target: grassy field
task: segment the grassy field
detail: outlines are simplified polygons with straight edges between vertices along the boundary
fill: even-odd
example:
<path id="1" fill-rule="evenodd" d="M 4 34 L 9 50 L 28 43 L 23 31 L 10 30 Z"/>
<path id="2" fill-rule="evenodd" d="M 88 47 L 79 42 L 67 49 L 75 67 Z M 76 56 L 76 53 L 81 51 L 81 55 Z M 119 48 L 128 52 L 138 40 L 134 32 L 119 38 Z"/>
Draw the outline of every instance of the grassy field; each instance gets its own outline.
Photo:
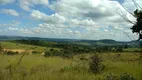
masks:
<path id="1" fill-rule="evenodd" d="M 124 49 L 124 51 L 131 51 L 135 52 L 136 51 L 141 51 L 142 49 L 138 48 L 126 48 L 128 49 Z"/>
<path id="2" fill-rule="evenodd" d="M 92 73 L 89 68 L 89 64 L 91 60 L 90 57 L 94 55 L 96 53 L 94 52 L 95 53 L 82 54 L 74 55 L 74 56 L 70 58 L 58 57 L 53 56 L 51 57 L 44 57 L 43 55 L 39 54 L 27 55 L 29 54 L 23 55 L 22 54 L 12 55 L 0 54 L 0 80 L 109 80 L 105 78 L 110 74 L 110 73 L 115 75 L 118 78 L 120 78 L 120 75 L 124 73 L 127 73 L 135 78 L 137 79 L 135 80 L 142 80 L 142 58 L 140 58 L 140 54 L 142 53 L 131 52 L 111 53 L 112 52 L 102 53 L 98 54 L 102 57 L 103 61 L 104 66 L 105 64 L 105 68 L 102 73 L 96 74 Z M 1 42 L 2 47 L 5 49 L 14 50 L 37 51 L 41 53 L 52 48 L 48 47 L 45 47 L 30 45 L 16 43 L 8 42 Z M 130 49 L 130 48 L 127 50 L 137 50 L 135 49 Z M 58 48 L 53 48 L 59 50 L 61 50 Z M 82 61 L 81 58 L 84 58 Z"/>
<path id="3" fill-rule="evenodd" d="M 27 50 L 31 50 L 35 51 L 42 52 L 46 50 L 46 47 L 37 46 L 31 45 L 22 44 L 9 42 L 1 42 L 1 44 L 4 48 L 5 49 L 18 49 Z"/>
<path id="4" fill-rule="evenodd" d="M 5 50 L 9 51 L 13 51 L 24 52 L 30 52 L 35 51 L 39 53 L 42 53 L 46 51 L 47 50 L 52 49 L 54 49 L 50 47 L 46 47 L 31 45 L 24 44 L 9 42 L 1 42 L 1 44 Z M 53 48 L 56 50 L 61 50 L 58 48 Z"/>
<path id="5" fill-rule="evenodd" d="M 21 57 L 21 55 L 15 55 L 11 56 L 5 55 L 0 55 L 0 80 L 105 80 L 106 75 L 107 75 L 110 73 L 112 73 L 118 77 L 123 73 L 126 72 L 136 78 L 136 80 L 142 80 L 142 64 L 139 64 L 139 61 L 131 61 L 136 59 L 140 56 L 139 55 L 138 53 L 121 53 L 120 57 L 116 59 L 117 53 L 103 53 L 100 55 L 103 59 L 103 62 L 106 66 L 105 70 L 101 73 L 96 75 L 90 72 L 89 69 L 89 65 L 88 67 L 89 61 L 87 60 L 80 60 L 80 56 L 81 57 L 89 58 L 92 54 L 87 54 L 77 55 L 70 59 L 64 59 L 60 57 L 44 57 L 40 55 L 25 55 L 22 60 L 18 63 Z"/>

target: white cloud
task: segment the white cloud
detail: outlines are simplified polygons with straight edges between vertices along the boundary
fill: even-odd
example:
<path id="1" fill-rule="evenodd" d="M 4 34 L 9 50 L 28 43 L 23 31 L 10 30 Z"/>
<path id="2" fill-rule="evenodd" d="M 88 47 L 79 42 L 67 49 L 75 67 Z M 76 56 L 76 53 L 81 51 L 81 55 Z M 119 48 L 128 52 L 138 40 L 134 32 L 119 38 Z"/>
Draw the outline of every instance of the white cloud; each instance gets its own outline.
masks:
<path id="1" fill-rule="evenodd" d="M 31 14 L 30 15 L 31 17 L 37 20 L 40 20 L 50 24 L 51 23 L 55 23 L 53 24 L 57 23 L 55 24 L 60 23 L 64 23 L 65 22 L 65 18 L 62 16 L 61 16 L 57 13 L 53 14 L 49 16 L 44 13 L 41 12 L 37 10 L 33 10 Z"/>
<path id="2" fill-rule="evenodd" d="M 74 26 L 72 25 L 77 26 L 85 26 L 83 27 L 87 26 L 86 27 L 90 26 L 94 26 L 95 28 L 96 25 L 94 21 L 86 19 L 82 20 L 75 19 L 71 19 L 67 21 L 69 22 L 67 23 L 70 23 L 70 25 Z"/>
<path id="3" fill-rule="evenodd" d="M 132 25 L 131 25 L 124 20 L 120 16 L 117 12 L 117 10 L 119 10 L 126 14 L 128 17 L 128 14 L 118 2 L 114 1 L 104 0 L 100 0 L 96 3 L 92 3 L 93 0 L 61 0 L 59 1 L 54 3 L 48 6 L 52 9 L 57 13 L 50 15 L 48 15 L 43 12 L 41 12 L 37 10 L 33 10 L 31 14 L 29 15 L 34 19 L 39 20 L 45 23 L 41 24 L 35 28 L 33 30 L 34 33 L 44 37 L 46 36 L 49 37 L 71 38 L 86 39 L 98 39 L 109 38 L 118 40 L 122 40 L 120 39 L 127 40 L 129 39 L 124 39 L 125 38 L 123 34 L 119 34 L 124 32 L 124 30 L 129 30 Z M 119 39 L 120 35 L 122 37 Z M 111 26 L 110 28 L 108 27 Z M 84 4 L 85 2 L 85 6 Z"/>
<path id="4" fill-rule="evenodd" d="M 0 0 L 0 4 L 6 4 L 14 2 L 16 0 Z"/>
<path id="5" fill-rule="evenodd" d="M 24 34 L 30 34 L 34 35 L 38 37 L 47 37 L 66 38 L 85 39 L 103 39 L 108 38 L 106 39 L 125 40 L 129 40 L 123 32 L 127 32 L 129 35 L 134 36 L 130 29 L 132 25 L 133 24 L 128 23 L 118 14 L 119 12 L 123 14 L 129 18 L 131 20 L 135 20 L 128 12 L 124 10 L 122 6 L 116 1 L 108 0 L 59 0 L 56 2 L 51 3 L 53 4 L 49 4 L 48 0 L 20 0 L 19 3 L 21 8 L 28 11 L 31 11 L 30 18 L 31 18 L 40 22 L 41 23 L 37 26 L 30 28 L 30 27 L 26 29 L 20 28 L 16 29 L 11 26 L 10 30 L 17 30 L 17 32 L 20 31 Z M 49 13 L 44 11 L 43 9 L 41 13 L 39 10 L 33 10 L 33 8 L 37 5 L 42 5 L 46 7 L 50 8 L 56 13 L 49 15 L 45 13 Z M 123 4 L 126 8 L 127 7 L 132 13 L 134 9 L 135 10 L 133 3 L 129 0 L 125 0 Z M 140 4 L 141 6 L 141 0 L 137 0 Z"/>
<path id="6" fill-rule="evenodd" d="M 31 30 L 27 29 L 20 28 L 18 31 L 25 34 L 34 34 Z"/>
<path id="7" fill-rule="evenodd" d="M 1 9 L 0 12 L 3 13 L 14 16 L 19 16 L 19 13 L 13 9 Z"/>
<path id="8" fill-rule="evenodd" d="M 111 17 L 116 15 L 116 10 L 120 8 L 120 7 L 117 1 L 101 0 L 96 1 L 92 0 L 63 0 L 59 1 L 54 3 L 55 4 L 50 5 L 51 8 L 61 15 L 73 17 L 78 18 L 88 18 L 94 20 L 98 20 L 102 18 L 106 18 Z M 112 7 L 113 5 L 113 9 Z"/>
<path id="9" fill-rule="evenodd" d="M 20 0 L 19 3 L 20 3 L 20 7 L 25 10 L 30 11 L 32 6 L 33 7 L 36 5 L 42 5 L 47 6 L 49 2 L 47 1 L 49 0 Z"/>
<path id="10" fill-rule="evenodd" d="M 52 37 L 57 38 L 81 38 L 82 37 L 80 31 L 76 30 L 72 30 L 68 27 L 66 27 L 66 26 L 62 24 L 58 25 L 59 24 L 52 25 L 54 24 L 42 23 L 44 24 L 39 24 L 38 27 L 34 28 L 32 32 L 34 32 L 36 34 L 40 35 L 42 37 L 50 37 L 54 38 Z"/>
<path id="11" fill-rule="evenodd" d="M 105 0 L 96 0 L 98 1 L 90 0 L 60 0 L 60 1 L 53 3 L 55 4 L 50 5 L 50 8 L 54 10 L 58 13 L 63 16 L 79 19 L 88 19 L 92 20 L 96 22 L 109 23 L 122 23 L 126 22 L 121 16 L 120 18 L 119 12 L 121 15 L 121 13 L 128 17 L 131 20 L 135 21 L 135 19 L 126 11 L 125 10 L 117 1 Z M 130 4 L 128 3 L 127 2 L 130 1 L 128 2 L 133 2 L 128 0 L 129 1 L 124 3 L 124 6 L 127 3 L 127 6 L 128 5 Z M 132 8 L 130 7 L 129 7 L 130 9 Z M 85 6 L 84 4 L 85 2 Z"/>
<path id="12" fill-rule="evenodd" d="M 12 20 L 11 23 L 7 24 L 8 23 L 1 23 L 0 26 L 1 28 L 12 27 L 18 27 L 20 24 L 20 22 L 16 20 Z"/>
<path id="13" fill-rule="evenodd" d="M 49 36 L 57 37 L 61 37 L 64 38 L 62 37 L 69 38 L 73 37 L 76 38 L 81 38 L 83 37 L 86 38 L 83 36 L 82 35 L 83 32 L 87 33 L 84 31 L 86 31 L 90 30 L 91 33 L 91 29 L 92 30 L 95 30 L 93 31 L 92 32 L 93 32 L 97 31 L 95 22 L 91 20 L 87 19 L 80 20 L 78 19 L 72 19 L 72 18 L 70 19 L 66 17 L 64 17 L 60 15 L 57 13 L 51 15 L 47 15 L 44 13 L 37 10 L 33 10 L 31 14 L 29 15 L 34 19 L 39 20 L 44 22 L 44 24 L 39 24 L 38 27 L 37 26 L 34 30 L 33 28 L 33 32 L 37 33 L 38 34 L 47 34 L 49 38 Z"/>
<path id="14" fill-rule="evenodd" d="M 13 31 L 18 31 L 20 29 L 16 28 L 10 27 L 7 29 Z"/>
<path id="15" fill-rule="evenodd" d="M 14 32 L 22 34 L 31 34 L 29 35 L 34 34 L 31 29 L 27 29 L 15 27 L 9 27 L 5 30 L 9 32 Z"/>

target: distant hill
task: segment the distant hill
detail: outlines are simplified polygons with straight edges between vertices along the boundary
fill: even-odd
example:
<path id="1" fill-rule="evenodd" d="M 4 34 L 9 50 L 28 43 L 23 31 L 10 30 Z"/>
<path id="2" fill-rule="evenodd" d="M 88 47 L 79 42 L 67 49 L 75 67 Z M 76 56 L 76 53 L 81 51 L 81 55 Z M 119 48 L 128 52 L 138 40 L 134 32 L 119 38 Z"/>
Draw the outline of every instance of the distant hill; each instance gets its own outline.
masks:
<path id="1" fill-rule="evenodd" d="M 109 39 L 97 40 L 86 40 L 72 39 L 67 39 L 53 38 L 45 38 L 33 37 L 29 37 L 15 36 L 0 36 L 0 41 L 11 40 L 23 40 L 21 39 L 30 40 L 43 40 L 52 42 L 63 43 L 69 43 L 83 45 L 88 45 L 97 46 L 95 45 L 100 46 L 113 46 L 117 45 L 121 46 L 122 45 L 126 45 L 134 47 L 139 47 L 139 45 L 140 47 L 139 42 L 142 44 L 142 41 L 137 42 L 139 41 L 135 41 L 126 42 L 122 41 L 117 41 Z"/>
<path id="2" fill-rule="evenodd" d="M 102 39 L 104 40 L 100 40 L 97 42 L 106 43 L 112 43 L 110 44 L 115 43 L 117 42 L 115 40 L 107 39 Z"/>

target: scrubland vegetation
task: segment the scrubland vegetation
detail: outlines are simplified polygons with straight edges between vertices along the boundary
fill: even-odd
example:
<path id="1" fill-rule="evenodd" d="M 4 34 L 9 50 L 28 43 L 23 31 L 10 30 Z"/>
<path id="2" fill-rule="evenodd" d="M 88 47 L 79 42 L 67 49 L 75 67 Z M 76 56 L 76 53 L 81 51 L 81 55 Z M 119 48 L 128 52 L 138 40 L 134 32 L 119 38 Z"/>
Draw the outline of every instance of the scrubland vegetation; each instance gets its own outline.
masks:
<path id="1" fill-rule="evenodd" d="M 0 80 L 142 80 L 142 53 L 140 48 L 135 48 L 127 47 L 114 46 L 106 46 L 91 47 L 89 46 L 79 45 L 68 43 L 64 43 L 44 42 L 47 45 L 42 45 L 42 41 L 40 41 L 40 44 L 31 43 L 30 45 L 29 41 L 22 43 L 24 42 L 18 41 L 8 41 L 6 42 L 1 42 L 0 47 L 1 52 L 0 55 Z M 21 49 L 26 51 L 17 52 Z M 12 49 L 17 49 L 13 52 Z"/>

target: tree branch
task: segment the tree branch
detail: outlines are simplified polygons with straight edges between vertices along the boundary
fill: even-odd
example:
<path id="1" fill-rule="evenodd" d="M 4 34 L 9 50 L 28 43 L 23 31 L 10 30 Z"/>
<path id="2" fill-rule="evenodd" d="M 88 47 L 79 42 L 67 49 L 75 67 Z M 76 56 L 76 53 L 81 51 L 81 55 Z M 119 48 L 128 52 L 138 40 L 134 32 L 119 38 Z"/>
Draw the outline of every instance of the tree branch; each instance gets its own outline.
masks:
<path id="1" fill-rule="evenodd" d="M 118 11 L 116 12 L 126 21 L 132 24 L 135 24 L 135 22 L 134 22 L 127 18 L 128 17 L 121 12 L 120 14 Z"/>
<path id="2" fill-rule="evenodd" d="M 119 3 L 123 8 L 123 9 L 134 17 L 136 16 L 131 12 L 126 9 L 121 3 Z"/>
<path id="3" fill-rule="evenodd" d="M 142 7 L 134 0 L 132 0 L 138 10 L 138 8 L 142 9 Z"/>

